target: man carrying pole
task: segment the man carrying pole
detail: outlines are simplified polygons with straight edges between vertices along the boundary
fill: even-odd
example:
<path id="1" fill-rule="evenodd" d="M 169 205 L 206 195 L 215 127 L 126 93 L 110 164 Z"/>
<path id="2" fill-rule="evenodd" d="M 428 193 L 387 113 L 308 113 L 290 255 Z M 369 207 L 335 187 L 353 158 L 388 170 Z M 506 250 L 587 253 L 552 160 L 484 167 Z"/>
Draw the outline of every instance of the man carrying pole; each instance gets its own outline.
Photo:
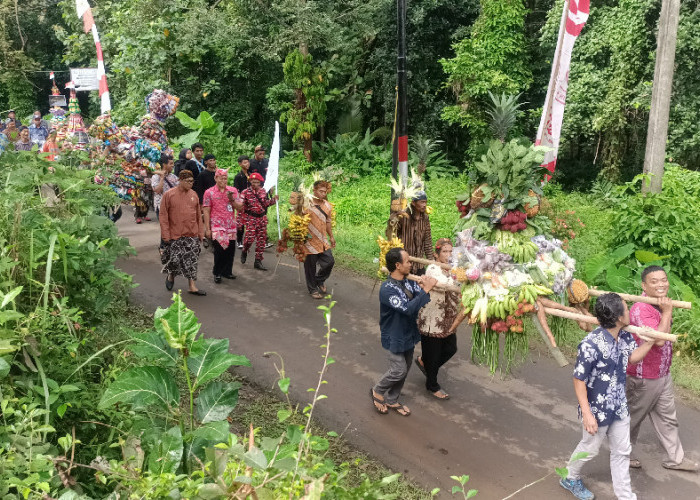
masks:
<path id="1" fill-rule="evenodd" d="M 680 438 L 670 369 L 673 357 L 672 342 L 667 341 L 660 345 L 653 345 L 648 356 L 638 363 L 628 365 L 626 391 L 631 418 L 630 436 L 632 445 L 636 445 L 642 421 L 648 416 L 666 453 L 666 459 L 661 463 L 664 468 L 684 471 L 697 472 L 700 468 L 697 463 L 685 458 Z M 642 271 L 642 288 L 645 295 L 659 299 L 658 306 L 637 301 L 630 309 L 631 325 L 650 328 L 670 333 L 672 320 L 672 306 L 671 299 L 667 297 L 669 283 L 665 270 L 659 266 L 649 266 Z M 633 457 L 630 461 L 630 468 L 641 468 L 641 462 Z M 645 342 L 633 333 L 638 344 Z"/>

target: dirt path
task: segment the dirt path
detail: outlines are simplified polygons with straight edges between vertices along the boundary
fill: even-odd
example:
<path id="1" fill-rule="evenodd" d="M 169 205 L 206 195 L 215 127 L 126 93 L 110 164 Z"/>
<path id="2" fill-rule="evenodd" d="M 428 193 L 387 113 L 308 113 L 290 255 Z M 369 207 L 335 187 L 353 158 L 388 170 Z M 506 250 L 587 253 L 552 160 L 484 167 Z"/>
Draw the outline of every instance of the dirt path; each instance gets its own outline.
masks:
<path id="1" fill-rule="evenodd" d="M 440 498 L 451 498 L 452 475 L 470 474 L 470 487 L 480 490 L 478 499 L 500 499 L 563 465 L 578 441 L 580 431 L 571 380 L 571 367 L 559 368 L 548 358 L 530 359 L 506 380 L 490 377 L 487 369 L 472 364 L 469 360 L 470 335 L 464 326 L 458 332 L 459 351 L 441 372 L 441 383 L 453 398 L 447 402 L 437 401 L 424 389 L 424 378 L 414 366 L 408 377 L 402 401 L 414 411 L 408 419 L 395 414 L 379 415 L 371 409 L 368 391 L 387 366 L 379 341 L 377 293 L 370 296 L 373 282 L 336 270 L 327 284 L 337 304 L 333 310 L 333 325 L 339 332 L 331 338 L 331 349 L 336 363 L 330 366 L 324 391 L 329 397 L 318 405 L 315 415 L 327 428 L 342 432 L 349 441 L 398 472 L 405 473 L 428 489 L 442 487 Z M 237 258 L 233 269 L 239 279 L 216 285 L 211 275 L 212 253 L 204 252 L 200 260 L 198 285 L 210 294 L 204 298 L 182 293 L 189 307 L 196 312 L 207 335 L 230 338 L 232 352 L 248 355 L 253 367 L 241 369 L 247 377 L 271 388 L 277 379 L 272 358 L 262 357 L 265 351 L 276 351 L 284 357 L 287 374 L 292 378 L 291 394 L 297 401 L 308 401 L 307 388 L 315 387 L 322 360 L 323 319 L 299 278 L 295 260 L 284 257 L 275 277 L 272 272 L 276 259 L 270 248 L 265 255 L 269 272 L 252 270 L 252 256 L 244 267 Z M 120 231 L 138 251 L 138 255 L 120 263 L 123 270 L 134 275 L 133 299 L 149 309 L 170 304 L 171 292 L 166 291 L 156 248 L 159 233 L 156 221 L 136 226 L 127 210 L 118 224 Z M 632 484 L 640 499 L 700 500 L 700 476 L 668 471 L 661 467 L 661 451 L 650 424 L 644 423 L 636 456 L 645 463 L 642 471 L 632 471 Z M 599 499 L 613 499 L 606 450 L 586 467 L 586 483 Z M 681 404 L 678 410 L 684 446 L 689 456 L 700 459 L 700 413 Z M 558 486 L 556 477 L 551 476 L 515 497 L 521 499 L 562 499 L 573 498 Z M 179 276 L 175 287 L 186 289 L 186 282 Z"/>

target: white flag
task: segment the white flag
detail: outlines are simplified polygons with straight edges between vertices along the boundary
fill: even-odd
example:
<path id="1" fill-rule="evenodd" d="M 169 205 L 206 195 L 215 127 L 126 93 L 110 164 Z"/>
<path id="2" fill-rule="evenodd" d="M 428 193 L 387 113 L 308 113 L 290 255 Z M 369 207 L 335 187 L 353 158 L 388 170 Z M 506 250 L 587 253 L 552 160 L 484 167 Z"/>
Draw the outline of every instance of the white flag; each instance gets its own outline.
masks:
<path id="1" fill-rule="evenodd" d="M 564 5 L 557 46 L 555 53 L 550 81 L 541 119 L 536 138 L 536 144 L 550 148 L 550 151 L 546 152 L 542 166 L 546 167 L 551 173 L 555 170 L 568 85 L 571 55 L 574 44 L 588 18 L 590 9 L 590 0 L 568 0 Z"/>
<path id="2" fill-rule="evenodd" d="M 279 123 L 275 121 L 275 132 L 269 158 L 266 179 L 263 187 L 266 192 L 270 190 L 272 187 L 276 187 L 278 182 L 280 148 Z"/>

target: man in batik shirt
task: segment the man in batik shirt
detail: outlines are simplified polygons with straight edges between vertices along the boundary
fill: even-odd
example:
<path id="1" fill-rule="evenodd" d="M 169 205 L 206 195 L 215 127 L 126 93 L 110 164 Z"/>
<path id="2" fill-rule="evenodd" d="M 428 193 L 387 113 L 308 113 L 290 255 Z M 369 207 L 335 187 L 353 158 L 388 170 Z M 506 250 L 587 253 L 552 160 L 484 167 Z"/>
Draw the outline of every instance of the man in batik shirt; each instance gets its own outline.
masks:
<path id="1" fill-rule="evenodd" d="M 599 297 L 595 306 L 595 315 L 601 326 L 589 333 L 579 345 L 577 359 L 573 375 L 575 392 L 579 403 L 579 415 L 583 423 L 582 438 L 569 461 L 567 478 L 560 480 L 560 485 L 569 491 L 579 500 L 589 500 L 595 497 L 584 485 L 580 478 L 582 466 L 597 455 L 603 442 L 607 439 L 610 450 L 610 466 L 614 492 L 619 500 L 636 500 L 636 496 L 632 491 L 629 471 L 630 441 L 630 421 L 625 394 L 625 378 L 628 363 L 637 363 L 648 353 L 653 343 L 648 342 L 639 347 L 631 334 L 623 329 L 629 322 L 629 309 L 618 294 L 608 293 Z"/>
<path id="2" fill-rule="evenodd" d="M 662 464 L 663 468 L 694 472 L 699 470 L 699 464 L 686 458 L 680 439 L 670 370 L 673 354 L 672 342 L 666 341 L 661 345 L 652 347 L 649 353 L 642 362 L 628 365 L 626 391 L 631 419 L 630 437 L 632 445 L 636 445 L 642 421 L 648 416 L 667 455 Z M 634 304 L 630 310 L 631 324 L 641 327 L 645 326 L 663 332 L 670 333 L 672 318 L 672 302 L 667 296 L 669 284 L 665 270 L 659 266 L 649 266 L 642 271 L 642 288 L 645 295 L 659 299 L 658 306 L 639 302 Z M 637 458 L 632 458 L 629 466 L 633 468 L 641 468 L 641 463 Z M 645 341 L 633 334 L 637 342 L 641 344 Z"/>
<path id="3" fill-rule="evenodd" d="M 236 246 L 236 233 L 237 229 L 235 211 L 242 209 L 242 204 L 239 199 L 239 194 L 236 188 L 228 186 L 228 172 L 224 169 L 217 169 L 215 175 L 216 185 L 206 190 L 203 195 L 203 205 L 205 236 L 213 241 L 214 255 L 214 264 L 213 271 L 215 283 L 221 283 L 222 278 L 235 279 L 232 269 Z"/>
<path id="4" fill-rule="evenodd" d="M 327 290 L 325 284 L 331 273 L 334 263 L 334 259 L 331 249 L 335 247 L 335 241 L 332 230 L 332 206 L 327 200 L 328 184 L 320 180 L 313 183 L 313 198 L 308 209 L 311 218 L 308 228 L 311 238 L 305 244 L 306 257 L 304 261 L 305 277 L 308 291 L 314 299 L 322 299 Z"/>
<path id="5" fill-rule="evenodd" d="M 255 172 L 249 175 L 249 180 L 251 187 L 244 190 L 242 194 L 243 210 L 245 214 L 244 218 L 246 230 L 241 257 L 241 263 L 245 263 L 251 246 L 255 241 L 255 259 L 254 268 L 263 271 L 267 270 L 262 263 L 267 233 L 268 220 L 266 215 L 268 206 L 274 205 L 278 198 L 277 195 L 269 197 L 262 186 L 264 179 L 259 173 Z M 274 192 L 274 187 L 270 189 L 270 194 Z"/>

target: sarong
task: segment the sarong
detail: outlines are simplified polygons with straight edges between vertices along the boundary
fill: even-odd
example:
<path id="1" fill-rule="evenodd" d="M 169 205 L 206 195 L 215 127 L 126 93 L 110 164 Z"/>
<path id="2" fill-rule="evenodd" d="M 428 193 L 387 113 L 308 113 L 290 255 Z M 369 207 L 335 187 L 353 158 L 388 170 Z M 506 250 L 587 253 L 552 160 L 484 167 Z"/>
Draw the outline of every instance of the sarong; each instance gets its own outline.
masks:
<path id="1" fill-rule="evenodd" d="M 198 237 L 182 237 L 178 239 L 171 241 L 170 244 L 165 246 L 162 258 L 164 265 L 162 269 L 162 273 L 170 274 L 174 276 L 181 275 L 188 279 L 196 280 L 197 276 L 198 258 L 201 250 Z"/>

